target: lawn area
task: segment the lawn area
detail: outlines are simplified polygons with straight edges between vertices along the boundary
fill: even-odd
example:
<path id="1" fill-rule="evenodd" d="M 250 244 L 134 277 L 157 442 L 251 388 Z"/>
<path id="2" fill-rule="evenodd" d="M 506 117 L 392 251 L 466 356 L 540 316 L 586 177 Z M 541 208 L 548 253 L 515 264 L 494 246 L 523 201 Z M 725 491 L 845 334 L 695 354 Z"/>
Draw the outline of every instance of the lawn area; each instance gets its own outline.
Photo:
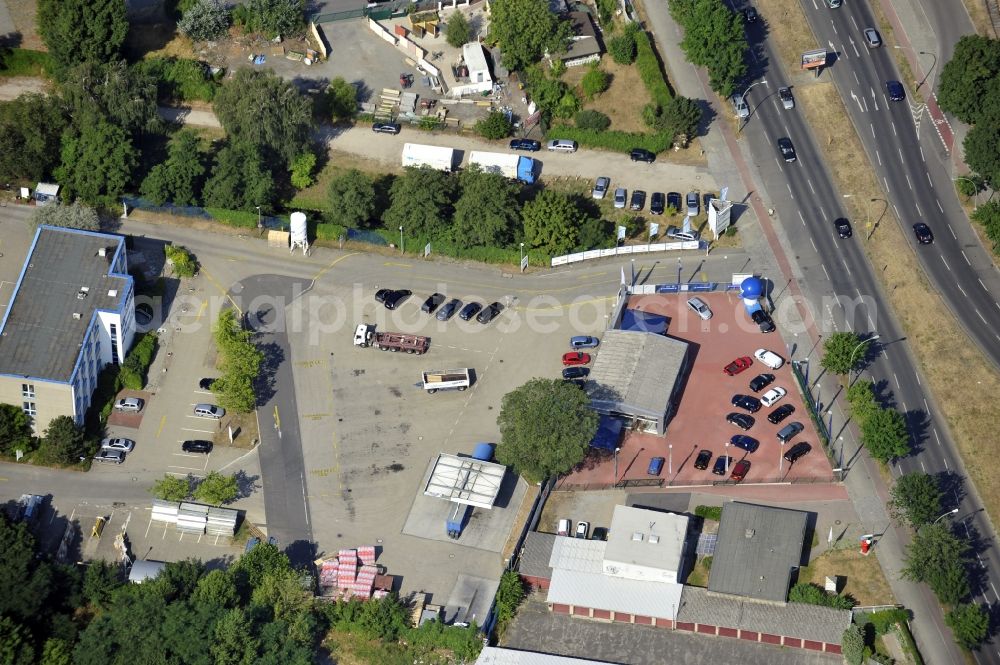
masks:
<path id="1" fill-rule="evenodd" d="M 620 65 L 608 56 L 603 56 L 599 67 L 611 75 L 611 83 L 608 90 L 597 96 L 591 101 L 587 101 L 580 87 L 580 81 L 589 69 L 589 65 L 568 68 L 562 77 L 562 81 L 574 88 L 583 102 L 583 108 L 599 111 L 611 119 L 611 129 L 619 131 L 645 133 L 650 131 L 641 118 L 642 108 L 652 100 L 635 65 Z"/>
<path id="2" fill-rule="evenodd" d="M 798 579 L 800 583 L 814 583 L 824 588 L 826 576 L 839 576 L 846 581 L 841 593 L 854 597 L 859 605 L 866 606 L 891 604 L 895 602 L 892 592 L 875 556 L 862 556 L 856 547 L 842 549 L 828 550 L 813 560 L 810 565 L 800 569 Z"/>
<path id="3" fill-rule="evenodd" d="M 328 192 L 331 182 L 340 174 L 352 169 L 357 169 L 377 179 L 389 173 L 398 175 L 403 171 L 401 166 L 390 167 L 385 163 L 367 159 L 359 156 L 338 151 L 332 149 L 328 154 L 329 160 L 316 178 L 316 182 L 311 186 L 297 193 L 287 207 L 307 210 L 324 211 L 329 209 Z"/>
<path id="4" fill-rule="evenodd" d="M 0 66 L 0 77 L 45 77 L 51 68 L 51 58 L 47 52 L 18 48 L 4 49 L 0 58 L 3 62 Z"/>
<path id="5" fill-rule="evenodd" d="M 708 583 L 712 557 L 699 556 L 696 562 L 684 583 L 691 586 L 707 588 Z"/>

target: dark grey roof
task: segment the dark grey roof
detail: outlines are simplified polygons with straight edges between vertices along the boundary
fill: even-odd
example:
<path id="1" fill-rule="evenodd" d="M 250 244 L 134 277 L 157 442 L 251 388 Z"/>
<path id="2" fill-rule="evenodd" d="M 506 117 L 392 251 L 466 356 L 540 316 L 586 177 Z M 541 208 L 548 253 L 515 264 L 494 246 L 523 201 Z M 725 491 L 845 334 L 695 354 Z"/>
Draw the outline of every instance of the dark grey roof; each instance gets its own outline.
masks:
<path id="1" fill-rule="evenodd" d="M 553 569 L 549 566 L 556 534 L 537 532 L 529 532 L 526 538 L 522 550 L 518 567 L 518 572 L 524 576 L 535 577 L 543 579 L 551 579 Z"/>
<path id="2" fill-rule="evenodd" d="M 566 52 L 558 56 L 563 60 L 571 60 L 601 53 L 602 51 L 600 44 L 596 38 L 596 33 L 589 13 L 578 11 L 573 11 L 568 14 L 569 20 L 571 21 L 574 35 L 568 45 Z"/>
<path id="3" fill-rule="evenodd" d="M 88 328 L 96 310 L 118 311 L 127 294 L 128 278 L 109 276 L 110 266 L 118 250 L 124 251 L 122 237 L 43 226 L 38 230 L 12 297 L 0 335 L 0 374 L 18 375 L 64 382 L 69 382 Z M 78 298 L 83 286 L 89 289 L 85 297 Z M 101 249 L 105 249 L 105 256 L 98 256 Z"/>
<path id="4" fill-rule="evenodd" d="M 704 588 L 685 586 L 678 611 L 678 621 L 729 627 L 781 635 L 829 643 L 839 644 L 844 630 L 851 624 L 851 612 L 801 603 L 790 603 L 783 605 L 747 600 L 732 596 L 715 595 Z"/>
<path id="5" fill-rule="evenodd" d="M 807 522 L 807 513 L 804 512 L 732 501 L 723 505 L 717 544 L 710 574 L 708 590 L 715 592 L 730 594 L 781 603 L 785 602 L 792 572 L 800 564 Z"/>
<path id="6" fill-rule="evenodd" d="M 604 334 L 590 373 L 587 389 L 593 408 L 603 412 L 609 411 L 651 418 L 662 418 L 666 412 L 670 397 L 684 363 L 688 348 L 687 342 L 655 334 L 637 331 L 608 330 Z"/>

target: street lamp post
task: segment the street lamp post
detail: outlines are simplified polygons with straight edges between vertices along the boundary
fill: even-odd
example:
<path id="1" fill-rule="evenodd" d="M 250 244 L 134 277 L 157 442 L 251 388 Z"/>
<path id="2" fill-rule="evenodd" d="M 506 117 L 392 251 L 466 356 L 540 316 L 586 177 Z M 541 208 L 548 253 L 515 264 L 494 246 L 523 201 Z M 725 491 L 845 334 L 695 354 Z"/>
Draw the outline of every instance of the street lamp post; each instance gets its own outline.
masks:
<path id="1" fill-rule="evenodd" d="M 957 507 L 953 509 L 944 513 L 929 524 L 932 525 L 936 523 L 943 518 L 949 515 L 955 514 L 960 510 Z"/>
<path id="2" fill-rule="evenodd" d="M 744 107 L 746 103 L 745 100 L 746 96 L 753 87 L 760 84 L 767 84 L 766 79 L 750 85 L 744 92 L 741 96 L 741 103 Z M 741 131 L 744 124 L 742 120 L 741 120 L 738 127 L 738 132 Z M 748 117 L 749 120 L 749 114 Z"/>
<path id="3" fill-rule="evenodd" d="M 668 444 L 668 475 L 672 477 L 672 444 Z"/>
<path id="4" fill-rule="evenodd" d="M 519 266 L 521 271 L 523 272 L 524 268 L 524 242 L 520 242 L 520 261 Z"/>
<path id="5" fill-rule="evenodd" d="M 955 180 L 959 180 L 968 182 L 973 185 L 974 189 L 974 211 L 978 209 L 978 196 L 979 186 L 972 180 L 968 178 L 962 177 L 956 177 Z"/>
<path id="6" fill-rule="evenodd" d="M 919 91 L 920 88 L 935 69 L 937 61 L 937 56 L 935 53 L 926 51 L 916 51 L 914 52 L 920 55 L 930 55 L 933 59 L 932 66 L 917 85 L 915 89 Z M 894 49 L 902 49 L 907 48 L 912 51 L 914 50 L 910 47 L 906 47 L 899 45 L 894 45 Z"/>
<path id="7" fill-rule="evenodd" d="M 261 212 L 261 206 L 257 205 L 259 206 L 255 206 L 258 213 L 258 221 L 257 225 L 258 231 L 262 231 L 263 229 L 262 219 Z"/>
<path id="8" fill-rule="evenodd" d="M 783 455 L 783 450 L 785 443 L 784 441 L 779 441 L 779 482 L 781 478 L 783 473 L 783 462 L 784 458 Z"/>
<path id="9" fill-rule="evenodd" d="M 682 276 L 682 260 L 679 256 L 677 260 L 678 262 L 678 274 L 677 281 L 678 285 L 680 285 Z"/>
<path id="10" fill-rule="evenodd" d="M 400 236 L 400 242 L 401 254 L 405 253 L 404 239 L 403 234 L 403 226 L 401 225 L 399 226 Z"/>
<path id="11" fill-rule="evenodd" d="M 728 454 L 728 451 L 730 443 L 727 441 L 725 444 L 725 473 L 728 478 L 729 472 L 729 462 L 730 458 Z"/>
<path id="12" fill-rule="evenodd" d="M 880 200 L 876 198 L 870 198 L 866 204 L 866 240 L 870 240 L 870 239 L 874 232 L 871 221 L 870 208 L 871 203 Z M 853 198 L 855 194 L 843 194 L 842 198 Z"/>
<path id="13" fill-rule="evenodd" d="M 860 348 L 869 343 L 880 339 L 880 334 L 876 334 L 858 343 L 852 351 L 849 362 L 849 371 L 853 371 L 855 355 Z M 860 370 L 857 375 L 860 376 L 861 372 Z M 854 384 L 852 380 L 850 384 Z"/>
<path id="14" fill-rule="evenodd" d="M 618 455 L 620 451 L 620 447 L 616 447 L 614 453 L 614 484 L 617 484 L 618 478 Z"/>

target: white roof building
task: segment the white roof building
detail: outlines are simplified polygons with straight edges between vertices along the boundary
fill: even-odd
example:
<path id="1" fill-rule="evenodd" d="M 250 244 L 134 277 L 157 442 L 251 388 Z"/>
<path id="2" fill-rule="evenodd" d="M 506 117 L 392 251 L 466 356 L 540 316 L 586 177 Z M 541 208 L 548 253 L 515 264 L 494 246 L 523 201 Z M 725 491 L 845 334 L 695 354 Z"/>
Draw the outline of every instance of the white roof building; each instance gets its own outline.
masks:
<path id="1" fill-rule="evenodd" d="M 464 65 L 468 68 L 468 80 L 460 79 L 449 91 L 449 96 L 458 97 L 486 92 L 493 90 L 493 81 L 486 56 L 482 45 L 478 42 L 470 42 L 463 45 L 462 49 Z"/>
<path id="2" fill-rule="evenodd" d="M 618 504 L 614 509 L 608 541 L 604 555 L 603 570 L 605 574 L 634 580 L 678 583 L 682 577 L 683 553 L 688 521 L 687 516 L 648 510 Z"/>

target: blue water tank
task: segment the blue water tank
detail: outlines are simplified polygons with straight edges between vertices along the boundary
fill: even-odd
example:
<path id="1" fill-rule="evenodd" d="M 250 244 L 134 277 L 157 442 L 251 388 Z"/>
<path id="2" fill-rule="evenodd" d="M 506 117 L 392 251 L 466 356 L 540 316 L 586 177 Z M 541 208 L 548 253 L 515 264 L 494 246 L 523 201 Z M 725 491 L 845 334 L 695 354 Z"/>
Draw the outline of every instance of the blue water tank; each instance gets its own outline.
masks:
<path id="1" fill-rule="evenodd" d="M 481 442 L 476 444 L 472 457 L 478 460 L 485 461 L 489 461 L 493 458 L 494 444 Z"/>
<path id="2" fill-rule="evenodd" d="M 764 294 L 764 281 L 757 277 L 748 277 L 742 281 L 740 285 L 742 298 L 747 299 L 758 299 Z"/>

